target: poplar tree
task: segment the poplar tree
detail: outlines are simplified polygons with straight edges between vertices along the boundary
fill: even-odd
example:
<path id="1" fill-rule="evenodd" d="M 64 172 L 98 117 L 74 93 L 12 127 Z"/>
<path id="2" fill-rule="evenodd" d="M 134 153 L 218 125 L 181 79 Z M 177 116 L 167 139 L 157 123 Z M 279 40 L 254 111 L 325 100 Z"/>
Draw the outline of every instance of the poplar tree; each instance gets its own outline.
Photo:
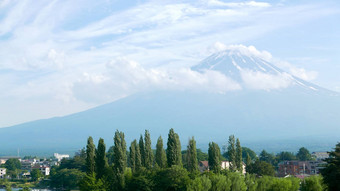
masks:
<path id="1" fill-rule="evenodd" d="M 141 164 L 144 168 L 145 166 L 145 147 L 143 137 L 144 136 L 140 135 L 139 144 L 139 148 L 141 156 Z"/>
<path id="2" fill-rule="evenodd" d="M 236 163 L 236 167 L 239 172 L 242 172 L 243 171 L 242 158 L 242 147 L 241 147 L 239 139 L 237 137 L 236 146 L 236 155 L 235 159 Z"/>
<path id="3" fill-rule="evenodd" d="M 126 166 L 127 161 L 126 152 L 126 145 L 124 137 L 124 133 L 118 131 L 118 130 L 115 132 L 114 141 L 114 164 L 113 168 L 116 182 L 115 187 L 116 190 L 123 190 L 123 189 L 125 186 L 125 179 L 124 174 Z"/>
<path id="4" fill-rule="evenodd" d="M 209 142 L 208 156 L 208 160 L 209 170 L 211 170 L 215 173 L 219 173 L 221 169 L 221 160 L 220 162 L 221 155 L 219 146 L 216 143 L 212 142 L 210 144 Z"/>
<path id="5" fill-rule="evenodd" d="M 138 146 L 136 139 L 133 143 L 135 146 L 136 151 L 135 154 L 135 171 L 139 171 L 142 166 L 141 158 L 141 154 L 139 144 Z"/>
<path id="6" fill-rule="evenodd" d="M 100 138 L 98 144 L 96 152 L 95 163 L 96 161 L 96 171 L 97 179 L 99 179 L 103 177 L 108 166 L 108 161 L 106 155 L 106 146 L 104 142 L 104 139 Z"/>
<path id="7" fill-rule="evenodd" d="M 132 143 L 131 141 L 131 145 L 129 149 L 130 150 L 129 157 L 130 161 L 129 159 L 129 165 L 131 168 L 132 172 L 135 172 L 136 168 L 136 141 L 135 139 Z"/>
<path id="8" fill-rule="evenodd" d="M 160 136 L 157 141 L 156 148 L 156 152 L 155 161 L 158 166 L 158 167 L 162 168 L 166 168 L 167 162 L 166 155 L 165 151 L 163 147 L 163 140 L 161 136 Z"/>
<path id="9" fill-rule="evenodd" d="M 93 138 L 90 136 L 87 141 L 86 152 L 86 170 L 87 174 L 91 174 L 95 173 L 95 146 L 93 142 Z"/>
<path id="10" fill-rule="evenodd" d="M 187 148 L 187 163 L 188 171 L 191 172 L 197 171 L 198 169 L 197 153 L 196 146 L 196 142 L 193 136 L 189 141 Z"/>
<path id="11" fill-rule="evenodd" d="M 248 167 L 249 166 L 250 166 L 252 161 L 250 156 L 248 152 L 247 154 L 246 163 L 246 170 Z M 247 171 L 247 172 L 248 172 L 249 171 Z"/>
<path id="12" fill-rule="evenodd" d="M 150 135 L 148 131 L 149 130 L 145 130 L 144 140 L 145 138 L 144 147 L 145 162 L 145 166 L 147 169 L 151 169 L 153 165 L 153 155 L 151 147 L 151 140 Z"/>
<path id="13" fill-rule="evenodd" d="M 182 163 L 181 148 L 179 137 L 177 133 L 176 134 L 172 128 L 171 128 L 168 135 L 167 149 L 166 151 L 167 155 L 167 159 L 168 167 L 170 167 L 173 165 L 177 165 L 181 167 L 182 167 Z"/>
<path id="14" fill-rule="evenodd" d="M 236 154 L 235 143 L 235 139 L 234 135 L 230 135 L 229 137 L 228 146 L 228 157 L 230 166 L 230 170 L 235 171 L 237 166 L 236 165 Z"/>

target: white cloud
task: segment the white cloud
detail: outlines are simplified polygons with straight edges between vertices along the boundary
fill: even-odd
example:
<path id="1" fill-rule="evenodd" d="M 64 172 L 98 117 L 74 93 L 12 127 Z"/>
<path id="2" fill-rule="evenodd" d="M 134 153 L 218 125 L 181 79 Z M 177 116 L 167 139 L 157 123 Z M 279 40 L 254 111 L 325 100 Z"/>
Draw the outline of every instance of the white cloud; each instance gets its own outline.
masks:
<path id="1" fill-rule="evenodd" d="M 245 43 L 286 27 L 295 26 L 300 23 L 333 14 L 333 7 L 313 5 L 293 6 L 277 6 L 265 2 L 249 1 L 233 3 L 226 3 L 222 1 L 206 1 L 202 2 L 188 1 L 148 1 L 141 3 L 137 1 L 128 1 L 126 8 L 118 10 L 113 9 L 119 1 L 109 4 L 107 0 L 89 1 L 36 1 L 30 0 L 16 1 L 0 0 L 0 79 L 6 78 L 0 84 L 1 98 L 10 97 L 14 102 L 21 99 L 23 104 L 33 103 L 32 100 L 46 100 L 41 108 L 49 102 L 53 105 L 60 105 L 60 101 L 66 104 L 67 111 L 60 109 L 58 115 L 64 112 L 75 111 L 116 99 L 136 91 L 149 88 L 167 88 L 171 89 L 201 88 L 207 91 L 224 92 L 240 89 L 240 85 L 227 78 L 220 73 L 212 72 L 202 74 L 186 69 L 209 55 L 213 50 L 206 51 L 207 47 L 217 41 L 228 44 Z M 246 50 L 253 54 L 262 55 L 264 59 L 271 56 L 265 52 L 250 48 Z M 108 63 L 118 57 L 125 57 L 137 61 L 141 64 L 121 60 Z M 21 115 L 22 119 L 31 110 L 24 110 L 19 117 L 18 111 L 11 113 L 19 120 Z M 306 73 L 309 80 L 311 74 L 307 71 L 297 70 L 296 73 Z M 216 50 L 226 48 L 217 44 Z M 99 98 L 94 94 L 102 94 Z M 52 110 L 49 114 L 53 116 Z"/>
<path id="2" fill-rule="evenodd" d="M 287 88 L 288 87 L 292 84 L 291 76 L 290 75 L 285 73 L 281 75 L 282 74 L 277 75 L 273 75 L 257 71 L 243 70 L 241 73 L 242 79 L 246 86 L 251 89 L 259 89 L 266 90 Z"/>
<path id="3" fill-rule="evenodd" d="M 265 2 L 248 1 L 244 2 L 228 2 L 228 3 L 218 0 L 205 0 L 207 1 L 202 1 L 205 2 L 211 6 L 222 6 L 238 8 L 243 7 L 251 7 L 266 8 L 272 6 L 269 3 Z"/>
<path id="4" fill-rule="evenodd" d="M 174 69 L 168 69 L 152 68 L 148 69 L 144 68 L 137 62 L 130 60 L 125 57 L 119 57 L 107 63 L 107 70 L 101 74 L 86 72 L 83 75 L 73 86 L 74 97 L 83 101 L 99 103 L 107 102 L 111 100 L 141 91 L 150 90 L 174 90 L 178 91 L 186 90 L 201 91 L 219 93 L 224 93 L 231 91 L 240 90 L 241 86 L 236 82 L 216 71 L 208 71 L 201 73 L 193 71 L 188 68 Z"/>

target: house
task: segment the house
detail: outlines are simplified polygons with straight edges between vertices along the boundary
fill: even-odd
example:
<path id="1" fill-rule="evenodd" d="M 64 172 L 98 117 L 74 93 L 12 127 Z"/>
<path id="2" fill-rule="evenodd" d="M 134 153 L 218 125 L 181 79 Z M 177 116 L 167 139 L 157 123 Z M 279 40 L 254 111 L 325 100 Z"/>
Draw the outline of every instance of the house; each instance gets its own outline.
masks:
<path id="1" fill-rule="evenodd" d="M 321 161 L 300 161 L 295 160 L 291 161 L 284 161 L 279 163 L 278 167 L 278 174 L 280 177 L 284 177 L 288 175 L 294 175 L 292 176 L 301 175 L 315 175 L 320 173 L 320 169 L 322 169 L 325 162 Z"/>
<path id="2" fill-rule="evenodd" d="M 37 165 L 37 166 L 32 167 L 32 170 L 37 169 L 39 169 L 41 173 L 45 176 L 48 176 L 50 173 L 50 167 L 41 165 Z"/>
<path id="3" fill-rule="evenodd" d="M 199 164 L 199 168 L 200 172 L 209 171 L 209 166 L 208 161 L 200 161 Z M 228 161 L 221 161 L 221 167 L 222 171 L 224 169 L 229 169 L 230 165 L 230 162 Z M 245 174 L 246 172 L 245 167 L 246 169 L 246 166 L 243 162 L 243 169 L 242 173 Z"/>
<path id="4" fill-rule="evenodd" d="M 0 177 L 1 179 L 5 178 L 6 174 L 6 168 L 0 168 Z"/>

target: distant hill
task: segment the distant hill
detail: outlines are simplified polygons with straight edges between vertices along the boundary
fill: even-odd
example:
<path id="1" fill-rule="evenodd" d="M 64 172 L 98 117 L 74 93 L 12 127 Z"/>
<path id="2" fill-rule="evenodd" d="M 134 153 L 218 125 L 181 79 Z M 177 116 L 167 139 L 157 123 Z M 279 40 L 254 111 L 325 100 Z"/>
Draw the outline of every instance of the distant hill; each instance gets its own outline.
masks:
<path id="1" fill-rule="evenodd" d="M 316 150 L 331 149 L 340 139 L 340 98 L 337 93 L 325 89 L 288 74 L 274 65 L 253 55 L 249 55 L 241 51 L 232 51 L 228 50 L 212 55 L 191 69 L 200 72 L 211 70 L 219 71 L 240 85 L 242 90 L 228 92 L 224 94 L 193 91 L 156 91 L 139 93 L 92 109 L 67 116 L 35 121 L 0 129 L 2 144 L 0 148 L 0 155 L 15 154 L 19 148 L 22 154 L 36 154 L 47 155 L 56 152 L 62 152 L 71 153 L 85 146 L 87 137 L 91 135 L 97 140 L 100 136 L 104 138 L 109 148 L 113 143 L 112 139 L 116 128 L 124 132 L 128 144 L 147 129 L 149 130 L 154 144 L 160 134 L 166 140 L 169 129 L 174 128 L 179 134 L 183 145 L 187 145 L 188 137 L 195 136 L 199 148 L 206 149 L 209 141 L 214 141 L 222 145 L 227 142 L 228 136 L 232 134 L 240 138 L 242 144 L 255 150 L 266 149 L 270 151 L 290 150 L 294 151 L 303 146 Z M 246 82 L 244 71 L 254 75 L 283 76 L 288 83 L 287 87 L 270 89 L 260 84 L 252 85 Z M 260 88 L 253 88 L 258 85 Z"/>

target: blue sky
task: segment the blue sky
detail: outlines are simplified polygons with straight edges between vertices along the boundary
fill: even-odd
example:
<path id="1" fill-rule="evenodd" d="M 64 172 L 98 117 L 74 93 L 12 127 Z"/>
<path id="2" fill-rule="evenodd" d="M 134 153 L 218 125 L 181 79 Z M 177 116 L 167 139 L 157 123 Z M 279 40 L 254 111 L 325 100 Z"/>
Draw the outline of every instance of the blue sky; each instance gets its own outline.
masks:
<path id="1" fill-rule="evenodd" d="M 219 0 L 181 1 L 129 1 L 107 0 L 88 1 L 82 0 L 64 1 L 0 0 L 0 91 L 0 128 L 37 119 L 64 115 L 84 110 L 102 104 L 107 103 L 142 90 L 159 88 L 168 89 L 193 87 L 198 84 L 204 89 L 202 83 L 210 89 L 212 83 L 218 88 L 219 77 L 211 74 L 201 76 L 188 68 L 218 50 L 220 46 L 237 45 L 253 46 L 260 52 L 269 54 L 284 69 L 299 77 L 334 91 L 340 91 L 340 19 L 340 4 L 336 1 L 226 1 Z M 177 79 L 169 84 L 168 78 Z"/>

